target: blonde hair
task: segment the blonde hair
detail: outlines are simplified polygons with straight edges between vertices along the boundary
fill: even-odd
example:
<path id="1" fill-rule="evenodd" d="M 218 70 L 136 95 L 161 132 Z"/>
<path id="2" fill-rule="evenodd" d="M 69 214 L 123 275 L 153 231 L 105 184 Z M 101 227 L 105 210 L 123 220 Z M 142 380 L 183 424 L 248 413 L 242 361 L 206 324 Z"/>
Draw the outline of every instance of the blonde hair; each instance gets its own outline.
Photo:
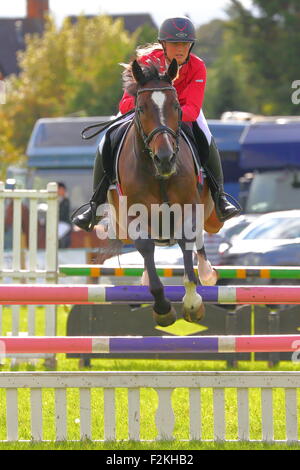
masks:
<path id="1" fill-rule="evenodd" d="M 149 54 L 155 50 L 160 49 L 158 50 L 163 50 L 163 48 L 161 44 L 157 42 L 155 43 L 149 43 L 145 45 L 139 46 L 137 47 L 136 51 L 136 55 L 137 59 L 141 58 L 141 57 Z"/>

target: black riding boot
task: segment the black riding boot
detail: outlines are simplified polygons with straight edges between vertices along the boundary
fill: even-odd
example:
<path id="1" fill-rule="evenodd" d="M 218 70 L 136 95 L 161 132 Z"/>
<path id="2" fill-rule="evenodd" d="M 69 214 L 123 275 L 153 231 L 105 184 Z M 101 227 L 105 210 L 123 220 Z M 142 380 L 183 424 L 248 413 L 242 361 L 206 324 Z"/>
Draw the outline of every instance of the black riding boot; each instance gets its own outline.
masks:
<path id="1" fill-rule="evenodd" d="M 83 212 L 78 214 L 79 209 L 75 211 L 71 218 L 72 223 L 84 230 L 89 232 L 92 231 L 97 222 L 96 213 L 98 206 L 105 203 L 107 197 L 107 193 L 110 183 L 109 178 L 107 174 L 104 169 L 103 160 L 103 154 L 109 150 L 105 148 L 106 142 L 103 147 L 102 154 L 98 147 L 95 159 L 93 179 L 94 183 L 94 193 L 91 199 L 87 205 L 90 206 Z"/>
<path id="2" fill-rule="evenodd" d="M 205 161 L 204 168 L 206 172 L 208 184 L 215 204 L 216 213 L 220 221 L 223 222 L 235 216 L 240 214 L 242 208 L 238 208 L 229 202 L 224 191 L 224 180 L 223 173 L 220 156 L 218 149 L 213 138 L 212 139 L 209 149 L 209 154 L 207 160 Z"/>

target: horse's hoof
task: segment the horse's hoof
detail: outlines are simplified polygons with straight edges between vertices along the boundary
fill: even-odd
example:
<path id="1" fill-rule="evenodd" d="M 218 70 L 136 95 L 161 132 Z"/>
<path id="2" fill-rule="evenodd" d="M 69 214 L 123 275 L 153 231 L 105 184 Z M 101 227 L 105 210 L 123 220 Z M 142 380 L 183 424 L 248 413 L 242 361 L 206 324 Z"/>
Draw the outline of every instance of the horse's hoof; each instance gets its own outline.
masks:
<path id="1" fill-rule="evenodd" d="M 211 274 L 208 278 L 204 279 L 199 276 L 199 278 L 201 285 L 206 286 L 212 286 L 216 285 L 216 284 L 218 280 L 218 276 L 217 272 L 213 267 L 213 271 Z"/>
<path id="2" fill-rule="evenodd" d="M 171 325 L 176 322 L 177 317 L 175 309 L 174 309 L 172 305 L 171 308 L 169 312 L 165 314 L 158 314 L 157 312 L 153 311 L 153 317 L 155 321 L 157 324 L 158 325 L 162 327 L 166 327 Z"/>
<path id="3" fill-rule="evenodd" d="M 199 322 L 204 319 L 205 313 L 205 307 L 203 303 L 201 305 L 196 308 L 183 306 L 183 317 L 186 321 L 194 323 Z"/>

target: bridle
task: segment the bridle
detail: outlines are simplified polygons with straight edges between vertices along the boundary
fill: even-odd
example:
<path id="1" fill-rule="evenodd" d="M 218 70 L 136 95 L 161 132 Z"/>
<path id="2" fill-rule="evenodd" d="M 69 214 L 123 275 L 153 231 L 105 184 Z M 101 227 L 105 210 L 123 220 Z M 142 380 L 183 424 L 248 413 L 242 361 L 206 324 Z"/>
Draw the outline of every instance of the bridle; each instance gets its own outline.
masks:
<path id="1" fill-rule="evenodd" d="M 137 96 L 135 114 L 135 119 L 138 129 L 143 141 L 146 151 L 153 157 L 153 153 L 149 145 L 155 135 L 157 135 L 165 133 L 171 135 L 175 140 L 174 155 L 178 154 L 179 148 L 179 141 L 181 124 L 182 112 L 180 106 L 178 108 L 178 127 L 177 131 L 175 131 L 169 127 L 162 125 L 157 127 L 153 130 L 147 135 L 144 131 L 140 118 L 141 109 L 138 105 L 138 98 L 140 94 L 144 92 L 155 91 L 160 91 L 171 90 L 176 92 L 176 89 L 172 86 L 169 86 L 161 88 L 142 88 L 137 91 Z"/>

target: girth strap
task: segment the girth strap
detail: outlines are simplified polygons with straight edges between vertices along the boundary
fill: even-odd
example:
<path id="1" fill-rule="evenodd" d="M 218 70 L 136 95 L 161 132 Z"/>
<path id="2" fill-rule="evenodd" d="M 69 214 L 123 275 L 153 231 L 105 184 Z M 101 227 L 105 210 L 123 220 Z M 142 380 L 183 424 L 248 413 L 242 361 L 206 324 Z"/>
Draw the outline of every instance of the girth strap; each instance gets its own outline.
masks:
<path id="1" fill-rule="evenodd" d="M 160 191 L 162 196 L 163 202 L 169 205 L 170 205 L 168 196 L 166 188 L 165 179 L 164 181 L 161 177 L 159 180 Z"/>

